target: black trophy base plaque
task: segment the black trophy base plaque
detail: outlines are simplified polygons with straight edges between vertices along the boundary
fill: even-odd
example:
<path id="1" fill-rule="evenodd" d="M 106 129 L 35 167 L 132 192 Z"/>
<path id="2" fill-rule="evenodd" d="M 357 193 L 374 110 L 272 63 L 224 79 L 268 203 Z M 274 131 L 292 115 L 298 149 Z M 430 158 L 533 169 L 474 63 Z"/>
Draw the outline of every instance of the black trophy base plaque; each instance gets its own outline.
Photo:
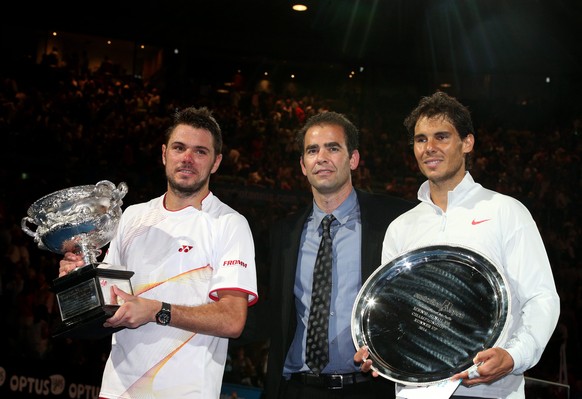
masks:
<path id="1" fill-rule="evenodd" d="M 102 327 L 105 320 L 112 316 L 119 306 L 107 305 L 85 313 L 81 317 L 66 322 L 62 322 L 52 331 L 52 338 L 69 338 L 89 340 L 96 340 L 110 336 L 114 332 L 122 330 L 124 328 L 114 328 Z"/>
<path id="2" fill-rule="evenodd" d="M 111 293 L 111 287 L 114 285 L 126 292 L 133 294 L 130 278 L 135 272 L 105 268 L 100 268 L 98 262 L 81 267 L 65 276 L 53 280 L 53 290 L 56 295 L 61 317 L 61 322 L 52 333 L 52 337 L 60 337 L 86 339 L 96 339 L 103 338 L 123 328 L 112 328 L 102 327 L 105 320 L 113 315 L 119 307 L 118 303 L 114 303 Z"/>

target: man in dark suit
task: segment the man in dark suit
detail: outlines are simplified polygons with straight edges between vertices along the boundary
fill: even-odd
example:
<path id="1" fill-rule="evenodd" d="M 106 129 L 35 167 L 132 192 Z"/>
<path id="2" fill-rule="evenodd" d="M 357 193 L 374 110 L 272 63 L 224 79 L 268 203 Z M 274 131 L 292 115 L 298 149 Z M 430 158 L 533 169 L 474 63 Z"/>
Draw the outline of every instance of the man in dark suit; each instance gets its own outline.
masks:
<path id="1" fill-rule="evenodd" d="M 367 193 L 353 188 L 351 172 L 358 167 L 360 156 L 358 149 L 358 130 L 345 116 L 334 112 L 324 112 L 311 117 L 296 136 L 301 152 L 300 165 L 312 188 L 313 203 L 304 210 L 275 223 L 270 232 L 270 279 L 268 298 L 270 312 L 266 321 L 271 335 L 265 391 L 266 399 L 309 398 L 389 398 L 394 396 L 394 385 L 386 379 L 373 378 L 368 374 L 362 374 L 353 358 L 356 351 L 351 334 L 351 313 L 354 302 L 363 283 L 380 264 L 382 245 L 387 227 L 394 218 L 411 208 L 413 204 L 401 199 Z M 336 218 L 331 222 L 332 254 L 332 283 L 328 338 L 329 361 L 323 369 L 314 371 L 306 362 L 306 339 L 310 312 L 314 265 L 322 235 L 320 223 L 325 216 L 331 214 Z"/>

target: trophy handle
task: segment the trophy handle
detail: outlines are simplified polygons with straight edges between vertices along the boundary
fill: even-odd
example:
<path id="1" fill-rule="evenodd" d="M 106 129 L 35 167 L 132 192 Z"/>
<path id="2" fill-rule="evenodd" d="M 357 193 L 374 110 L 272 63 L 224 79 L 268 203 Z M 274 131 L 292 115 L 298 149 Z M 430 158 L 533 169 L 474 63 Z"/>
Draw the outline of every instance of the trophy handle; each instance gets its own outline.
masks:
<path id="1" fill-rule="evenodd" d="M 125 182 L 121 182 L 118 186 L 116 191 L 114 191 L 115 198 L 118 200 L 122 199 L 127 193 L 128 191 L 128 187 L 126 183 Z"/>
<path id="2" fill-rule="evenodd" d="M 22 219 L 21 223 L 21 227 L 24 233 L 34 238 L 34 242 L 37 243 L 38 247 L 41 249 L 48 249 L 42 242 L 42 241 L 37 231 L 34 232 L 28 228 L 27 222 L 28 223 L 34 224 L 34 220 L 30 217 L 27 216 Z"/>
<path id="3" fill-rule="evenodd" d="M 108 188 L 113 192 L 120 198 L 121 198 L 126 195 L 128 191 L 128 187 L 125 182 L 121 182 L 117 187 L 110 181 L 106 180 L 103 180 L 96 183 L 96 188 L 98 189 L 102 186 L 104 186 Z"/>
<path id="4" fill-rule="evenodd" d="M 110 181 L 106 180 L 103 180 L 96 183 L 96 191 L 99 192 L 102 187 L 107 187 L 106 188 L 110 193 L 113 204 L 110 206 L 113 207 L 117 205 L 121 205 L 121 199 L 126 195 L 128 191 L 128 187 L 125 182 L 121 182 L 116 188 L 114 184 Z"/>
<path id="5" fill-rule="evenodd" d="M 27 222 L 28 223 L 34 224 L 34 220 L 31 218 L 27 216 L 22 218 L 21 225 L 22 230 L 28 235 L 35 238 L 36 239 L 37 234 L 28 228 Z"/>

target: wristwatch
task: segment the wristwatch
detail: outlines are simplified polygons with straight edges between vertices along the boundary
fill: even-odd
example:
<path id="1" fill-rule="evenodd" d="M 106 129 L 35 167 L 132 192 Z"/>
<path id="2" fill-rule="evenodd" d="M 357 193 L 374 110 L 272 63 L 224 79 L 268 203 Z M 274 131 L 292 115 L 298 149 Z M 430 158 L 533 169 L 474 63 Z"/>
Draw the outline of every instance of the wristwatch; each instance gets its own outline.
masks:
<path id="1" fill-rule="evenodd" d="M 162 302 L 162 307 L 160 311 L 156 314 L 156 323 L 160 325 L 164 325 L 164 326 L 169 324 L 171 319 L 171 305 L 165 302 Z"/>

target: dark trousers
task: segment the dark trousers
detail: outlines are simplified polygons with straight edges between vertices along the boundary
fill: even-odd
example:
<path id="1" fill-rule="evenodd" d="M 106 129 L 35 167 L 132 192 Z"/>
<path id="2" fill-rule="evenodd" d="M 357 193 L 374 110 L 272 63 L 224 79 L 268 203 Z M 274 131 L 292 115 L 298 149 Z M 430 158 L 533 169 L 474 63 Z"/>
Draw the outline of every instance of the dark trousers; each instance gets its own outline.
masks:
<path id="1" fill-rule="evenodd" d="M 307 398 L 322 399 L 394 399 L 395 395 L 394 384 L 382 378 L 375 378 L 370 381 L 347 385 L 340 389 L 332 389 L 307 385 L 303 384 L 298 381 L 283 379 L 281 393 L 279 399 L 303 399 Z"/>

